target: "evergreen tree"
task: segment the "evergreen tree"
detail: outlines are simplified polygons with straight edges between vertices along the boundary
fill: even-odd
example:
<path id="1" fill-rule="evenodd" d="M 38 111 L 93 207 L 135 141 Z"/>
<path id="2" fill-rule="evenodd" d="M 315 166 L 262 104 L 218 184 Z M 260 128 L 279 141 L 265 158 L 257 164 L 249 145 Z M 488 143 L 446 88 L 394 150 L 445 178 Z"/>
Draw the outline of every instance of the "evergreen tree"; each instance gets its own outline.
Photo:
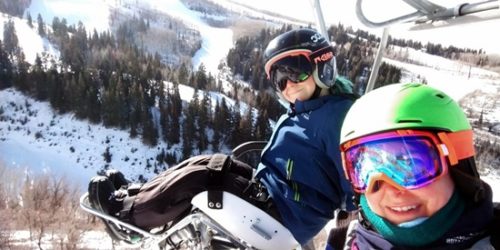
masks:
<path id="1" fill-rule="evenodd" d="M 112 154 L 110 152 L 110 148 L 111 147 L 107 146 L 105 151 L 102 155 L 106 163 L 110 163 L 112 159 Z"/>
<path id="2" fill-rule="evenodd" d="M 187 67 L 186 67 L 185 63 L 182 63 L 177 72 L 177 83 L 187 85 L 188 83 L 189 72 Z"/>
<path id="3" fill-rule="evenodd" d="M 66 98 L 71 98 L 65 96 L 65 85 L 67 85 L 65 80 L 70 80 L 68 79 L 62 79 L 57 71 L 49 71 L 47 75 L 46 82 L 48 86 L 48 94 L 49 100 L 52 106 L 61 113 L 64 113 L 68 111 L 68 106 L 70 106 L 66 104 Z"/>
<path id="4" fill-rule="evenodd" d="M 161 120 L 160 120 L 162 135 L 163 140 L 169 144 L 171 143 L 168 136 L 169 136 L 170 130 L 169 124 L 171 123 L 170 119 L 171 119 L 168 113 L 168 111 L 170 108 L 170 102 L 169 102 L 165 99 L 160 99 L 159 102 L 159 108 Z M 167 94 L 167 98 L 169 98 L 170 94 Z"/>
<path id="5" fill-rule="evenodd" d="M 45 26 L 45 24 L 43 20 L 41 15 L 39 13 L 37 17 L 38 30 L 38 34 L 43 37 L 47 36 L 46 35 Z"/>
<path id="6" fill-rule="evenodd" d="M 17 74 L 15 77 L 14 83 L 22 92 L 27 93 L 29 92 L 30 88 L 28 80 L 29 63 L 26 62 L 24 53 L 21 51 L 18 56 L 17 61 Z"/>
<path id="7" fill-rule="evenodd" d="M 93 76 L 90 79 L 91 82 L 88 86 L 85 97 L 86 103 L 87 108 L 88 106 L 88 117 L 91 122 L 95 123 L 99 123 L 101 120 L 101 105 L 99 95 L 99 86 L 101 85 L 99 77 Z"/>
<path id="8" fill-rule="evenodd" d="M 180 142 L 181 133 L 180 126 L 180 120 L 182 113 L 182 102 L 179 91 L 178 84 L 173 83 L 173 87 L 172 92 L 169 99 L 169 108 L 168 112 L 169 116 L 168 122 L 169 132 L 167 136 L 169 142 L 175 144 Z"/>
<path id="9" fill-rule="evenodd" d="M 73 90 L 77 96 L 72 100 L 71 99 L 72 103 L 71 107 L 76 110 L 75 111 L 77 116 L 81 119 L 83 119 L 87 117 L 89 112 L 88 109 L 87 103 L 85 102 L 87 85 L 87 81 L 84 72 L 82 72 L 78 75 L 78 79 L 76 83 L 75 89 Z"/>
<path id="10" fill-rule="evenodd" d="M 27 12 L 27 23 L 30 28 L 33 28 L 32 16 L 31 16 L 30 12 Z"/>
<path id="11" fill-rule="evenodd" d="M 168 120 L 170 119 L 168 115 L 168 106 L 169 104 L 167 100 L 170 90 L 166 88 L 163 82 L 164 81 L 158 81 L 158 107 L 160 115 L 160 128 L 161 134 L 158 136 L 166 142 L 168 142 L 168 137 L 167 139 L 168 131 L 168 125 L 169 121 Z"/>
<path id="12" fill-rule="evenodd" d="M 244 142 L 249 141 L 254 139 L 253 130 L 253 111 L 252 109 L 249 105 L 246 110 L 245 114 L 240 121 L 238 130 L 240 134 L 237 138 L 237 139 L 235 143 L 237 144 L 232 147 L 234 147 Z"/>
<path id="13" fill-rule="evenodd" d="M 189 75 L 187 82 L 185 84 L 188 86 L 192 86 L 190 87 L 196 88 L 195 83 L 196 85 L 196 77 L 195 72 L 191 72 Z"/>
<path id="14" fill-rule="evenodd" d="M 143 133 L 142 137 L 143 141 L 146 145 L 153 146 L 157 145 L 158 141 L 158 134 L 157 129 L 153 120 L 153 115 L 152 117 L 151 111 L 148 107 L 144 107 L 144 109 L 142 113 L 142 118 L 141 118 L 143 126 Z"/>
<path id="15" fill-rule="evenodd" d="M 134 138 L 138 135 L 138 130 L 141 126 L 142 118 L 147 119 L 150 117 L 147 114 L 143 115 L 144 110 L 142 110 L 144 101 L 143 98 L 143 94 L 140 88 L 140 84 L 134 84 L 130 93 L 129 98 L 130 111 L 128 123 L 130 127 L 130 136 Z"/>
<path id="16" fill-rule="evenodd" d="M 229 137 L 230 138 L 229 143 L 231 148 L 233 148 L 240 144 L 242 141 L 240 137 L 242 136 L 242 133 L 240 125 L 241 119 L 240 108 L 240 104 L 238 100 L 236 100 L 236 102 L 231 111 L 231 117 Z"/>
<path id="17" fill-rule="evenodd" d="M 222 141 L 228 143 L 228 145 L 231 139 L 231 134 L 233 130 L 233 118 L 232 120 L 233 115 L 231 111 L 231 110 L 226 103 L 225 99 L 223 98 L 221 102 L 220 109 L 220 114 L 218 114 L 219 117 L 218 122 L 221 122 L 220 127 L 222 128 L 223 136 Z"/>
<path id="18" fill-rule="evenodd" d="M 256 122 L 255 129 L 253 133 L 255 136 L 255 140 L 268 140 L 272 134 L 272 130 L 269 123 L 269 118 L 267 114 L 267 110 L 263 109 L 258 112 L 258 114 Z"/>
<path id="19" fill-rule="evenodd" d="M 157 112 L 153 108 L 155 103 L 150 99 L 156 99 L 155 94 L 148 95 L 147 93 L 153 92 L 152 88 L 146 83 L 142 84 L 138 84 L 140 85 L 139 91 L 140 90 L 144 97 L 142 100 L 142 118 L 141 118 L 143 130 L 143 141 L 148 145 L 153 146 L 157 144 L 159 135 L 158 130 L 158 121 L 156 121 L 153 112 Z M 146 91 L 141 88 L 143 85 L 150 88 Z"/>
<path id="20" fill-rule="evenodd" d="M 183 125 L 182 133 L 183 143 L 183 148 L 182 152 L 183 154 L 183 158 L 185 159 L 189 157 L 193 154 L 193 147 L 195 139 L 196 128 L 195 121 L 195 115 L 191 103 L 190 103 L 188 108 L 187 109 L 184 113 L 185 115 L 185 119 Z"/>
<path id="21" fill-rule="evenodd" d="M 193 118 L 192 138 L 193 146 L 198 145 L 199 147 L 200 138 L 205 135 L 200 131 L 199 115 L 200 113 L 200 106 L 199 93 L 197 89 L 195 89 L 193 96 L 188 106 L 188 112 Z"/>
<path id="22" fill-rule="evenodd" d="M 205 91 L 201 102 L 199 107 L 198 122 L 198 129 L 199 133 L 198 148 L 200 149 L 200 153 L 207 149 L 208 148 L 209 138 L 205 135 L 207 131 L 207 129 L 211 128 L 210 120 L 211 114 L 211 100 L 209 96 L 208 92 Z"/>
<path id="23" fill-rule="evenodd" d="M 103 91 L 102 98 L 102 118 L 103 124 L 107 127 L 118 126 L 119 122 L 119 110 L 118 106 L 120 105 L 118 100 L 118 96 L 116 88 L 116 81 L 117 81 L 116 77 L 112 77 L 109 84 L 110 86 Z"/>
<path id="24" fill-rule="evenodd" d="M 3 44 L 1 39 L 0 42 L 0 70 L 1 68 L 0 72 L 0 90 L 11 86 L 11 82 L 13 75 L 12 69 L 12 65 L 8 55 L 3 48 Z"/>
<path id="25" fill-rule="evenodd" d="M 33 87 L 35 97 L 39 100 L 43 101 L 47 99 L 48 97 L 49 87 L 46 81 L 46 74 L 43 68 L 42 62 L 41 59 L 37 53 L 35 60 L 35 63 L 32 68 L 32 72 L 30 75 L 30 79 L 29 81 L 33 84 L 34 88 Z"/>
<path id="26" fill-rule="evenodd" d="M 197 89 L 206 90 L 208 85 L 208 80 L 207 76 L 206 69 L 203 63 L 201 63 L 196 74 L 196 81 L 195 86 Z"/>
<path id="27" fill-rule="evenodd" d="M 218 100 L 216 103 L 213 114 L 212 119 L 213 128 L 212 147 L 214 151 L 219 151 L 222 137 L 221 132 L 222 134 L 223 128 L 224 128 L 223 123 L 220 118 L 221 114 L 221 108 Z"/>
<path id="28" fill-rule="evenodd" d="M 19 55 L 20 49 L 17 35 L 16 34 L 15 25 L 13 21 L 14 20 L 9 19 L 5 24 L 4 22 L 3 39 L 3 46 L 5 51 L 9 56 L 12 60 L 17 56 Z"/>
<path id="29" fill-rule="evenodd" d="M 267 92 L 268 91 L 260 91 L 257 96 L 256 101 L 256 108 L 261 111 L 266 109 L 267 117 L 273 120 L 278 120 L 281 114 L 285 112 L 285 108 L 281 105 L 275 96 L 275 94 Z"/>

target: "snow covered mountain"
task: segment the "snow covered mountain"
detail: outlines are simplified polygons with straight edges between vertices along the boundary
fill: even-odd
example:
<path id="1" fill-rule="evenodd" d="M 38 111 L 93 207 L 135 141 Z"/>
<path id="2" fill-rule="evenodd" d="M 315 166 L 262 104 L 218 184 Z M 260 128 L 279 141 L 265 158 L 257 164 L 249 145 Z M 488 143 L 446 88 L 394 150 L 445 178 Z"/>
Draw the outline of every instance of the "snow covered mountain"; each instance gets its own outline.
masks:
<path id="1" fill-rule="evenodd" d="M 34 172 L 47 172 L 59 176 L 65 175 L 69 179 L 74 180 L 85 188 L 90 178 L 106 165 L 120 170 L 129 178 L 136 181 L 148 179 L 157 174 L 165 166 L 158 166 L 154 163 L 159 154 L 171 152 L 182 152 L 178 145 L 167 145 L 162 141 L 153 148 L 145 147 L 139 139 L 131 139 L 126 131 L 107 129 L 101 125 L 93 125 L 83 121 L 79 121 L 71 114 L 60 116 L 50 108 L 49 104 L 33 100 L 12 89 L 0 92 L 2 122 L 0 128 L 0 157 L 9 166 L 25 167 Z M 193 69 L 203 62 L 219 79 L 225 92 L 232 88 L 228 80 L 227 71 L 217 69 L 220 60 L 224 58 L 232 45 L 231 29 L 213 29 L 199 19 L 199 13 L 193 13 L 178 1 L 170 1 L 168 6 L 156 6 L 154 1 L 140 3 L 142 7 L 161 9 L 180 16 L 192 25 L 201 29 L 207 29 L 202 48 L 195 55 L 193 61 Z M 83 22 L 91 28 L 102 31 L 111 28 L 107 25 L 111 9 L 120 8 L 131 8 L 127 1 L 120 1 L 120 5 L 112 5 L 116 1 L 92 2 L 93 6 L 103 4 L 106 10 L 95 16 L 89 3 L 80 1 L 68 2 L 40 1 L 34 0 L 26 13 L 40 14 L 47 21 L 55 17 L 65 18 L 70 25 Z M 60 52 L 45 39 L 39 36 L 36 27 L 29 28 L 26 20 L 2 15 L 0 21 L 13 20 L 20 43 L 28 62 L 33 64 L 37 55 L 46 55 L 57 62 Z M 181 84 L 179 87 L 181 99 L 187 103 L 192 99 L 195 89 Z M 210 96 L 213 104 L 224 99 L 226 104 L 231 108 L 235 101 L 220 93 L 210 92 Z M 249 107 L 244 103 L 239 103 L 242 115 Z M 110 163 L 103 157 L 105 153 L 111 156 Z M 231 149 L 221 148 L 228 154 Z M 199 91 L 198 95 L 203 97 L 203 91 Z M 171 83 L 166 82 L 166 87 L 171 87 Z M 218 42 L 222 37 L 225 43 Z M 245 85 L 243 81 L 233 80 Z M 229 37 L 222 35 L 228 33 Z"/>

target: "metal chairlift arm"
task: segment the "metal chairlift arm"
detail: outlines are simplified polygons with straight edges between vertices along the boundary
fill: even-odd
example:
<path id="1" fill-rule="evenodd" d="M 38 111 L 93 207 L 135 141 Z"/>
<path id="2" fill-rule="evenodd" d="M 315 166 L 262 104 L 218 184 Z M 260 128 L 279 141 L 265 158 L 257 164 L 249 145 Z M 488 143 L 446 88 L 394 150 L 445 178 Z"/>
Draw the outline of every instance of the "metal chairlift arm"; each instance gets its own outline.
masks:
<path id="1" fill-rule="evenodd" d="M 449 19 L 461 16 L 492 10 L 499 9 L 499 0 L 491 0 L 470 4 L 464 3 L 452 8 L 447 8 L 433 3 L 427 0 L 402 0 L 417 10 L 416 12 L 380 22 L 374 22 L 368 19 L 364 14 L 362 8 L 362 4 L 363 0 L 357 0 L 356 5 L 356 14 L 360 21 L 365 25 L 372 28 L 376 28 L 385 27 L 400 23 L 405 23 L 409 22 L 422 23 L 433 21 Z"/>

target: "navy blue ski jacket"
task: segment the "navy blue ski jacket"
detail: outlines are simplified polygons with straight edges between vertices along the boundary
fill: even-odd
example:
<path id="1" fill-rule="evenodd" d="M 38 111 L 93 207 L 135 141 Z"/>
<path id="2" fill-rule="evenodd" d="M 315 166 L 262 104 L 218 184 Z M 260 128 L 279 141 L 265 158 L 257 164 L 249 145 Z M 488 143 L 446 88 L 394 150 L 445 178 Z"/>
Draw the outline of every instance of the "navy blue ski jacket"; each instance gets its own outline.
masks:
<path id="1" fill-rule="evenodd" d="M 302 102 L 296 101 L 293 110 L 281 116 L 267 145 L 264 149 L 261 156 L 261 162 L 258 167 L 256 176 L 267 188 L 269 193 L 281 216 L 284 226 L 288 228 L 299 243 L 304 244 L 316 235 L 334 216 L 334 210 L 346 204 L 346 198 L 353 195 L 352 189 L 343 172 L 339 147 L 339 141 L 341 126 L 344 118 L 353 101 L 350 97 L 339 95 L 329 95 L 315 99 Z M 347 202 L 348 209 L 354 209 L 352 202 Z"/>

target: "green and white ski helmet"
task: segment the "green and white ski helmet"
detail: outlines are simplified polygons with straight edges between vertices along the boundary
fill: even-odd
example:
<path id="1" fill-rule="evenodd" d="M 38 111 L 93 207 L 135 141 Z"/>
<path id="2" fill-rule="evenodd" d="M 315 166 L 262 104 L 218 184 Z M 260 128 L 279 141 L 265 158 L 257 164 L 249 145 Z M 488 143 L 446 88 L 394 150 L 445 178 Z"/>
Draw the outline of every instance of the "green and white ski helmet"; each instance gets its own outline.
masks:
<path id="1" fill-rule="evenodd" d="M 492 189 L 480 179 L 474 157 L 474 149 L 471 126 L 465 114 L 456 101 L 441 91 L 426 85 L 415 83 L 393 84 L 376 89 L 364 95 L 356 101 L 346 115 L 341 132 L 341 144 L 366 136 L 386 131 L 401 129 L 413 129 L 452 133 L 457 132 L 471 132 L 464 140 L 455 145 L 471 152 L 471 156 L 459 160 L 457 165 L 450 168 L 451 176 L 463 196 L 474 202 L 480 202 L 485 199 L 491 199 L 486 191 Z"/>
<path id="2" fill-rule="evenodd" d="M 413 129 L 432 130 L 448 132 L 454 132 L 471 129 L 470 124 L 465 114 L 456 101 L 443 92 L 429 86 L 417 83 L 408 83 L 406 84 L 393 84 L 376 89 L 366 94 L 356 101 L 347 114 L 344 121 L 341 133 L 341 143 L 368 135 L 380 132 L 399 129 Z"/>

